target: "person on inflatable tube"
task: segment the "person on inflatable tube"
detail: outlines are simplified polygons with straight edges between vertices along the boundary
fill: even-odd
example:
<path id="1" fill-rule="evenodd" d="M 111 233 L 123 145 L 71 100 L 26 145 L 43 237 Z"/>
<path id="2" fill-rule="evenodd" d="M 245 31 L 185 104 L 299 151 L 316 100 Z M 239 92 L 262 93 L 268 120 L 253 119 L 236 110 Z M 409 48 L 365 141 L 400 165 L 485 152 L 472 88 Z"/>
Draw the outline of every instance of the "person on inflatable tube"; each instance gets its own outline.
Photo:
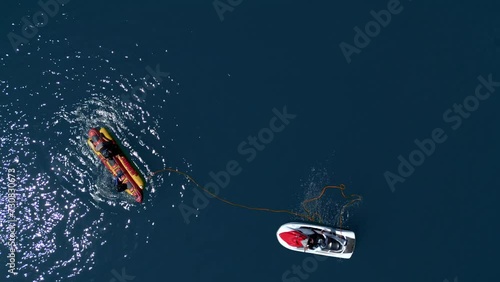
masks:
<path id="1" fill-rule="evenodd" d="M 123 183 L 124 177 L 123 177 L 124 175 L 122 171 L 121 170 L 113 180 L 113 182 L 117 192 L 122 192 L 126 190 L 127 188 L 127 184 Z"/>
<path id="2" fill-rule="evenodd" d="M 117 154 L 116 146 L 109 140 L 101 133 L 102 140 L 102 146 L 99 150 L 99 151 L 103 157 L 104 156 L 107 159 L 113 159 L 113 156 Z"/>

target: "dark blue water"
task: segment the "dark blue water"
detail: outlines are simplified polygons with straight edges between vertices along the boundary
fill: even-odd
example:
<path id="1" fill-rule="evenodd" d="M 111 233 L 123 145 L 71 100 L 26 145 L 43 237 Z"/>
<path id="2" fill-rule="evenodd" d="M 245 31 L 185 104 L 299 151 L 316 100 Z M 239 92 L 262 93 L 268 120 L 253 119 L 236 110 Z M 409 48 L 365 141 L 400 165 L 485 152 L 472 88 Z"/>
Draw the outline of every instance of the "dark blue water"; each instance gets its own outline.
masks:
<path id="1" fill-rule="evenodd" d="M 1 4 L 0 39 L 1 193 L 1 281 L 394 281 L 497 281 L 498 225 L 499 116 L 498 112 L 500 87 L 480 85 L 479 76 L 500 82 L 500 23 L 496 1 L 465 4 L 422 1 L 357 1 L 350 3 L 260 3 L 245 0 L 224 13 L 222 22 L 212 2 L 165 3 L 161 1 L 83 1 L 71 0 L 15 52 L 9 40 L 9 31 L 21 36 L 22 18 L 42 10 L 36 1 L 9 1 Z M 178 207 L 193 204 L 195 185 L 179 175 L 164 173 L 147 182 L 144 204 L 138 205 L 125 195 L 112 192 L 111 177 L 86 146 L 86 131 L 94 126 L 106 126 L 114 132 L 144 175 L 167 166 L 188 172 L 204 185 L 211 181 L 210 172 L 225 171 L 229 161 L 238 161 L 240 171 L 219 194 L 241 204 L 301 211 L 300 202 L 318 192 L 324 185 L 346 183 L 348 192 L 363 195 L 363 201 L 350 208 L 344 216 L 345 228 L 355 231 L 358 241 L 351 260 L 330 259 L 320 260 L 280 247 L 275 234 L 280 225 L 300 218 L 282 214 L 271 214 L 234 208 L 212 199 L 186 222 Z M 295 117 L 248 161 L 251 153 L 241 154 L 237 146 L 268 126 L 277 110 L 285 108 Z M 14 170 L 16 193 L 16 276 L 8 273 L 9 237 L 9 168 Z M 388 23 L 363 47 L 356 47 L 354 26 L 363 29 L 373 18 L 369 11 L 387 9 L 388 5 L 395 11 Z M 338 193 L 333 193 L 314 207 L 334 226 L 344 201 Z M 131 90 L 149 75 L 147 67 L 167 73 L 153 89 L 130 96 Z M 429 154 L 420 154 L 414 140 L 432 139 L 434 129 L 442 134 Z M 417 164 L 398 173 L 399 155 L 407 161 L 412 153 Z M 348 63 L 339 46 L 343 42 L 358 48 Z M 385 177 L 389 171 L 399 177 L 392 190 Z M 469 104 L 461 113 L 453 108 L 467 100 Z M 479 84 L 481 99 L 472 97 Z"/>

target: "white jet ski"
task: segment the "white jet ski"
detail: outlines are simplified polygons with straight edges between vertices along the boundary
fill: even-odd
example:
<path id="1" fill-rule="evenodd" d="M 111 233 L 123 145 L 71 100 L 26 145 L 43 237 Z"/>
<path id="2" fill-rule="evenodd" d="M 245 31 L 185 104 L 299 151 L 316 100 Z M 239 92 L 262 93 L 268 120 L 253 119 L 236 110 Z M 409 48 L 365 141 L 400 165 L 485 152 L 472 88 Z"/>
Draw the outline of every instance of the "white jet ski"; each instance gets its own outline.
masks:
<path id="1" fill-rule="evenodd" d="M 278 241 L 286 248 L 291 250 L 319 255 L 348 259 L 352 256 L 356 241 L 354 232 L 350 231 L 306 223 L 294 222 L 283 224 L 278 230 L 277 235 Z"/>

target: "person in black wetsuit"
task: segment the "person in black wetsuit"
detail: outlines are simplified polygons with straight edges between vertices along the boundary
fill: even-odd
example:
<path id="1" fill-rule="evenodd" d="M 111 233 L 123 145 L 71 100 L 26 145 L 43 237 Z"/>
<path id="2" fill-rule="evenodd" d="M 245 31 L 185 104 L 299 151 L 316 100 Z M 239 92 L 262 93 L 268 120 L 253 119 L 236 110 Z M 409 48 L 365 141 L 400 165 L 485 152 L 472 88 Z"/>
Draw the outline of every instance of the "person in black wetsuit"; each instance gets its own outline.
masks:
<path id="1" fill-rule="evenodd" d="M 100 150 L 101 155 L 105 157 L 107 159 L 112 159 L 113 155 L 109 145 L 108 146 L 105 142 Z"/>
<path id="2" fill-rule="evenodd" d="M 123 180 L 122 178 L 124 175 L 122 171 L 121 170 L 113 180 L 115 188 L 116 188 L 117 192 L 122 192 L 126 190 L 127 188 L 127 184 L 123 183 L 124 178 Z"/>
<path id="3" fill-rule="evenodd" d="M 115 144 L 110 140 L 109 140 L 101 133 L 102 142 L 102 146 L 99 151 L 105 158 L 109 159 L 113 159 L 113 156 L 117 154 L 117 149 Z"/>

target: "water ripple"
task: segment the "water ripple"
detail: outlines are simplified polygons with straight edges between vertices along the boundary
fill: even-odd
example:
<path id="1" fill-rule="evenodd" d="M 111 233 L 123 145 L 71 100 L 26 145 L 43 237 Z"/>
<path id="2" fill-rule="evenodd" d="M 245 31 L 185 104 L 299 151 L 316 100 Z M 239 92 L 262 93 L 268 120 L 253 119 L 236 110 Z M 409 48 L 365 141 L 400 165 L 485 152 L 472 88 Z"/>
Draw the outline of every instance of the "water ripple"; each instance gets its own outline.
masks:
<path id="1" fill-rule="evenodd" d="M 135 98 L 128 102 L 121 101 L 119 97 L 144 79 L 118 64 L 113 54 L 87 54 L 83 51 L 74 51 L 70 54 L 62 47 L 71 45 L 68 39 L 34 42 L 48 48 L 27 47 L 24 55 L 0 57 L 3 67 L 18 65 L 22 57 L 28 70 L 38 72 L 42 79 L 28 83 L 15 81 L 16 77 L 0 80 L 0 92 L 3 97 L 0 103 L 0 117 L 5 122 L 1 124 L 0 153 L 4 172 L 10 167 L 16 168 L 17 186 L 17 205 L 16 214 L 18 218 L 16 263 L 19 275 L 30 281 L 65 281 L 70 277 L 75 277 L 94 268 L 101 246 L 107 244 L 117 227 L 127 243 L 122 254 L 126 258 L 138 243 L 148 243 L 154 220 L 135 220 L 153 206 L 157 188 L 164 183 L 164 177 L 158 177 L 154 182 L 146 184 L 145 204 L 138 205 L 126 194 L 116 194 L 111 186 L 111 176 L 87 146 L 86 139 L 87 131 L 92 127 L 106 126 L 116 135 L 143 175 L 147 175 L 152 171 L 146 161 L 153 162 L 156 169 L 166 166 L 165 143 L 160 145 L 159 140 L 170 140 L 160 126 L 160 120 L 165 118 L 168 96 L 175 84 L 172 79 L 148 94 L 147 100 Z M 6 188 L 0 191 L 0 230 L 6 230 L 7 206 Z M 0 256 L 5 256 L 8 251 L 5 245 L 0 247 Z M 7 232 L 0 232 L 0 240 L 5 242 L 8 236 Z M 0 173 L 0 183 L 6 183 L 6 172 Z M 138 65 L 145 66 L 140 58 Z M 128 55 L 130 61 L 135 57 Z M 36 66 L 43 69 L 35 70 Z"/>

